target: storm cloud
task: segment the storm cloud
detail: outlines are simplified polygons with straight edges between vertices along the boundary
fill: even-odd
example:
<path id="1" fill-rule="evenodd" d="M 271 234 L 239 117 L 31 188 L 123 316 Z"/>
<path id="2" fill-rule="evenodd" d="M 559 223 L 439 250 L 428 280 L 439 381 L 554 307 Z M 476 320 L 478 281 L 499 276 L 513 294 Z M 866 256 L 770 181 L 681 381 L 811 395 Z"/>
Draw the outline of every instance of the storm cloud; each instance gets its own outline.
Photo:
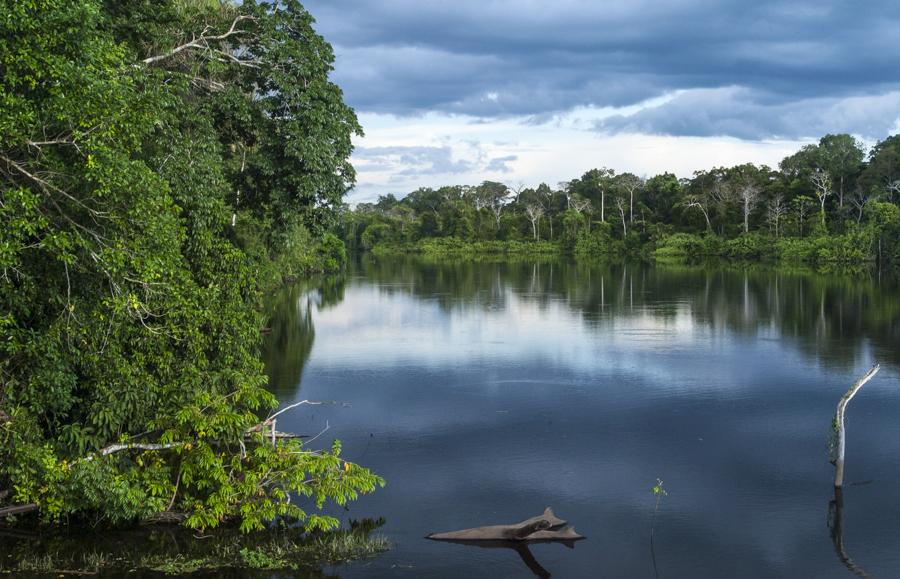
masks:
<path id="1" fill-rule="evenodd" d="M 900 4 L 882 0 L 805 2 L 681 0 L 640 0 L 629 2 L 467 0 L 445 3 L 404 0 L 309 0 L 305 4 L 318 21 L 317 28 L 334 46 L 337 57 L 334 79 L 344 89 L 347 101 L 359 111 L 408 117 L 432 113 L 470 116 L 479 119 L 518 118 L 540 122 L 579 107 L 633 107 L 638 110 L 597 121 L 596 128 L 603 132 L 632 132 L 693 136 L 718 135 L 743 139 L 806 138 L 841 130 L 872 138 L 883 138 L 900 116 L 900 44 L 897 40 Z"/>

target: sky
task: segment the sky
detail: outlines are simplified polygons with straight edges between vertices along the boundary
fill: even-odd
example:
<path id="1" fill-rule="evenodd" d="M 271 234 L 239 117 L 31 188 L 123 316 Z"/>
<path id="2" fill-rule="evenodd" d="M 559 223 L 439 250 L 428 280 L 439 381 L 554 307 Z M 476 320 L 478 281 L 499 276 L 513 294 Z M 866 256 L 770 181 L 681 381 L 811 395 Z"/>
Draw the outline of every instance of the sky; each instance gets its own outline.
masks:
<path id="1" fill-rule="evenodd" d="M 346 102 L 356 110 L 366 135 L 356 139 L 352 161 L 359 175 L 349 202 L 369 201 L 389 192 L 401 196 L 417 188 L 495 180 L 515 185 L 558 184 L 597 166 L 649 176 L 667 171 L 686 178 L 699 169 L 750 162 L 776 166 L 781 159 L 827 133 L 850 133 L 870 144 L 900 130 L 900 3 L 884 0 L 753 1 L 723 0 L 536 1 L 532 0 L 307 0 L 304 4 L 317 21 L 316 28 L 334 47 L 336 58 L 332 79 L 343 89 Z"/>

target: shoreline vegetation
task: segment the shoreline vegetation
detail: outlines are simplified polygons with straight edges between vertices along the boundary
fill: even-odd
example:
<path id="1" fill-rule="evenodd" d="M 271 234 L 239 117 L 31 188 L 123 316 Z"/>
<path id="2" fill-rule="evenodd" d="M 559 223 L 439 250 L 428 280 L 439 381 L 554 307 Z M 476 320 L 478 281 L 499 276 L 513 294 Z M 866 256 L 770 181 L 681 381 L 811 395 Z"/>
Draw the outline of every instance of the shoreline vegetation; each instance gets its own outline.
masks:
<path id="1" fill-rule="evenodd" d="M 450 257 L 479 256 L 491 255 L 502 256 L 554 256 L 560 254 L 560 247 L 555 243 L 544 241 L 537 242 L 492 240 L 488 241 L 470 241 L 449 237 L 426 239 L 415 242 L 395 243 L 381 243 L 372 248 L 371 252 L 375 255 L 382 256 L 410 254 L 422 254 L 435 257 L 446 256 Z"/>
<path id="2" fill-rule="evenodd" d="M 0 531 L 14 534 L 30 530 L 128 528 L 139 522 L 177 523 L 201 535 L 219 527 L 253 535 L 282 524 L 295 539 L 340 528 L 339 508 L 385 484 L 380 476 L 342 456 L 338 439 L 309 444 L 276 430 L 276 416 L 286 408 L 268 389 L 261 353 L 265 293 L 298 276 L 339 269 L 347 258 L 343 243 L 331 231 L 356 174 L 349 162 L 353 137 L 363 130 L 330 77 L 335 54 L 313 27 L 314 20 L 299 2 L 176 0 L 124 3 L 95 0 L 51 0 L 8 4 L 0 26 L 0 223 Z"/>
<path id="3" fill-rule="evenodd" d="M 829 267 L 875 263 L 886 266 L 900 263 L 900 135 L 890 136 L 868 149 L 849 134 L 829 134 L 782 160 L 777 169 L 749 164 L 698 171 L 691 177 L 679 179 L 670 172 L 645 178 L 604 168 L 592 169 L 577 178 L 551 186 L 543 182 L 535 187 L 490 181 L 474 186 L 460 185 L 417 189 L 400 198 L 392 194 L 342 210 L 339 230 L 349 250 L 378 254 L 419 253 L 433 256 L 563 254 L 604 259 L 628 257 L 661 260 L 714 258 L 745 260 L 770 260 Z"/>
<path id="4" fill-rule="evenodd" d="M 73 536 L 62 533 L 34 535 L 22 532 L 19 544 L 9 544 L 0 557 L 0 575 L 95 575 L 107 573 L 153 572 L 168 575 L 180 575 L 203 571 L 240 570 L 243 576 L 258 571 L 261 577 L 266 577 L 265 571 L 290 570 L 311 577 L 323 576 L 322 567 L 370 558 L 390 549 L 390 543 L 377 532 L 385 521 L 365 519 L 351 522 L 348 528 L 299 536 L 295 531 L 285 528 L 274 528 L 252 535 L 242 534 L 233 529 L 221 529 L 207 533 L 199 541 L 190 530 L 174 527 L 144 527 L 106 532 L 90 532 Z"/>
<path id="5" fill-rule="evenodd" d="M 665 236 L 657 240 L 649 240 L 643 245 L 628 247 L 620 241 L 607 236 L 595 235 L 579 237 L 573 248 L 566 248 L 561 243 L 546 241 L 469 241 L 452 237 L 427 239 L 411 242 L 381 242 L 371 249 L 370 253 L 376 256 L 420 255 L 432 258 L 504 258 L 519 259 L 533 257 L 537 259 L 568 256 L 577 259 L 595 259 L 608 260 L 634 259 L 657 262 L 694 263 L 721 260 L 732 260 L 742 262 L 761 262 L 779 265 L 794 266 L 800 265 L 823 268 L 863 266 L 878 264 L 877 239 L 873 240 L 871 231 L 858 231 L 840 235 L 831 235 L 803 238 L 777 238 L 764 234 L 753 233 L 730 239 L 713 234 L 678 233 Z M 875 251 L 864 249 L 874 247 Z"/>

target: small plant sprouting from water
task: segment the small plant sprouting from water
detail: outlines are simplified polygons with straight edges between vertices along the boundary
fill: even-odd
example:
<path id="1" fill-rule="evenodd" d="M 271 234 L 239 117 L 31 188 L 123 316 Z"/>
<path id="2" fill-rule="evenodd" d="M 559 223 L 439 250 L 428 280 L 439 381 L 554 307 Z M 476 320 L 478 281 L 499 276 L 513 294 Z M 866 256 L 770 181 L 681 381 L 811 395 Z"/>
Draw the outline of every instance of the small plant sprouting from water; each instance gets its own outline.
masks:
<path id="1" fill-rule="evenodd" d="M 657 483 L 650 489 L 656 498 L 655 506 L 651 521 L 651 544 L 652 541 L 655 523 L 655 519 L 657 515 L 662 498 L 668 494 L 664 487 L 664 481 L 658 478 L 657 479 Z"/>
<path id="2" fill-rule="evenodd" d="M 659 575 L 655 556 L 654 541 L 655 520 L 657 515 L 662 498 L 668 494 L 664 487 L 664 481 L 657 477 L 657 482 L 651 489 L 651 491 L 656 498 L 654 510 L 651 519 L 650 542 L 651 557 L 655 575 L 658 579 Z"/>
<path id="3" fill-rule="evenodd" d="M 651 488 L 651 492 L 656 496 L 656 504 L 654 514 L 658 511 L 659 505 L 662 497 L 668 495 L 664 487 L 664 481 L 658 478 L 657 479 L 657 483 Z"/>

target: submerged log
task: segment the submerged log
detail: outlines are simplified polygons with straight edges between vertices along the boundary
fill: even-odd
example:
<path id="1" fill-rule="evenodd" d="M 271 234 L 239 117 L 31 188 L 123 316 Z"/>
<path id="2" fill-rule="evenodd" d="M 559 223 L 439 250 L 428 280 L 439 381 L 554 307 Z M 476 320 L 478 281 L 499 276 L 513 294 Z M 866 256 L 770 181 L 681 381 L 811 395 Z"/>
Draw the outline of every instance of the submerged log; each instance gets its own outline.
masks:
<path id="1" fill-rule="evenodd" d="M 528 541 L 556 541 L 571 542 L 586 538 L 585 537 L 577 533 L 573 526 L 567 526 L 558 530 L 543 530 L 532 533 L 526 537 Z"/>
<path id="2" fill-rule="evenodd" d="M 494 525 L 441 533 L 435 533 L 425 536 L 429 539 L 444 541 L 567 541 L 573 541 L 585 538 L 575 532 L 574 528 L 566 526 L 567 522 L 555 516 L 552 509 L 548 507 L 542 515 L 527 519 L 519 523 L 507 525 Z"/>

